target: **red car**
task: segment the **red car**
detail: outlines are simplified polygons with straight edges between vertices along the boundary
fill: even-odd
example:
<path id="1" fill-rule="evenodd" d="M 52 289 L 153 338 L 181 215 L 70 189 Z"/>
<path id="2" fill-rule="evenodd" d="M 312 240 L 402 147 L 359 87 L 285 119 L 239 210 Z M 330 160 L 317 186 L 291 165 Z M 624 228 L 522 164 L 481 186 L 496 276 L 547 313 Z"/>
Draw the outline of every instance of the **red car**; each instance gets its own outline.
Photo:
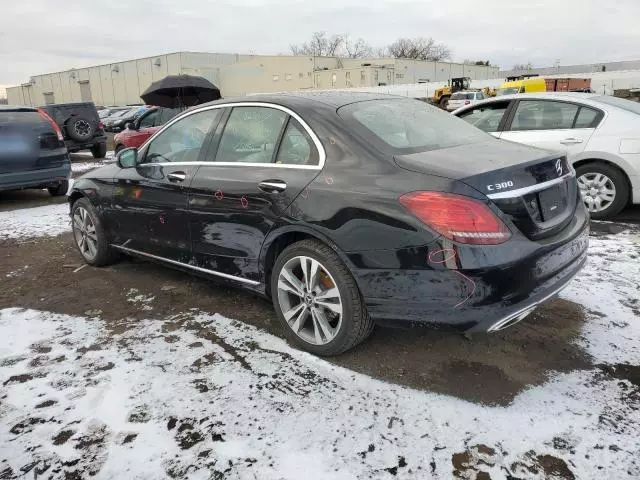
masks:
<path id="1" fill-rule="evenodd" d="M 128 125 L 126 129 L 115 135 L 114 140 L 116 153 L 125 148 L 134 147 L 138 148 L 167 122 L 179 113 L 181 109 L 176 109 L 161 107 L 152 107 L 134 121 Z"/>

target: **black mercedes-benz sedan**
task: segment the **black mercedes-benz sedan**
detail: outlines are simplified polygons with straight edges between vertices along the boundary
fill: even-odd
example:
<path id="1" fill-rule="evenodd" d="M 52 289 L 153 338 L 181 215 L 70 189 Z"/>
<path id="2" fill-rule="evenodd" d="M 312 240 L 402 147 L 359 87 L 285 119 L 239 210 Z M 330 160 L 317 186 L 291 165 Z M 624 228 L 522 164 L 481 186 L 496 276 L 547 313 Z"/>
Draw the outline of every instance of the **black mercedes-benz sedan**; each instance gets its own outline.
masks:
<path id="1" fill-rule="evenodd" d="M 574 172 L 564 156 L 493 138 L 469 124 L 420 101 L 361 93 L 319 93 L 262 95 L 199 105 L 176 117 L 139 148 L 120 151 L 116 163 L 94 170 L 76 181 L 69 197 L 74 236 L 78 248 L 88 264 L 99 266 L 112 262 L 118 252 L 140 256 L 191 272 L 241 285 L 271 299 L 291 342 L 318 355 L 339 354 L 367 338 L 376 322 L 408 324 L 425 323 L 466 331 L 496 331 L 512 325 L 564 288 L 585 263 L 589 220 L 578 191 Z"/>

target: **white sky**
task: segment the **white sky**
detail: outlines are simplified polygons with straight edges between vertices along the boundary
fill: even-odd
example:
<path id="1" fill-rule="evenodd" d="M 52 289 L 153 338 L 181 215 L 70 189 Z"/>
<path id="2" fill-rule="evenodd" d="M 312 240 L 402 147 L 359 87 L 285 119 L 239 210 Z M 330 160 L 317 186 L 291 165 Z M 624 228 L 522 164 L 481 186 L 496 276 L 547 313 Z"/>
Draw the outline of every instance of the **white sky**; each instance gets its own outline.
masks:
<path id="1" fill-rule="evenodd" d="M 291 0 L 144 0 L 110 2 L 87 2 L 83 0 L 67 0 L 62 3 L 49 0 L 20 0 L 0 17 L 0 84 L 24 83 L 32 75 L 184 50 L 199 51 L 266 54 L 289 53 L 289 44 L 306 41 L 314 30 L 324 30 L 330 33 L 348 33 L 352 37 L 363 37 L 374 46 L 383 46 L 402 36 L 429 36 L 450 46 L 457 61 L 467 59 L 486 59 L 505 68 L 530 61 L 537 66 L 551 65 L 558 59 L 564 64 L 640 59 L 640 29 L 636 26 L 640 13 L 639 0 L 537 0 L 524 2 L 511 0 L 459 0 L 448 2 L 432 0 L 325 0 L 318 2 Z"/>

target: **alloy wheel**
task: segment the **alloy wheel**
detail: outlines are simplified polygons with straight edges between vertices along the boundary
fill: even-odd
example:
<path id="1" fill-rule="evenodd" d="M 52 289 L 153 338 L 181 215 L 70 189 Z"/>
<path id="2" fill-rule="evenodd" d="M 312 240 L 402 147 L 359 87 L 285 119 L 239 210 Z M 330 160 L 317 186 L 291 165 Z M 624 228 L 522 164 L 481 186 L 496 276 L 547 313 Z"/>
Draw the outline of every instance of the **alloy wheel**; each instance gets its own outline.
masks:
<path id="1" fill-rule="evenodd" d="M 277 289 L 277 294 L 280 308 L 287 323 L 294 333 L 304 341 L 314 345 L 324 345 L 332 341 L 339 332 L 343 317 L 343 309 L 341 297 L 336 283 L 331 275 L 323 265 L 315 259 L 305 256 L 296 256 L 287 261 L 279 273 Z"/>
<path id="2" fill-rule="evenodd" d="M 82 255 L 88 260 L 94 260 L 97 254 L 98 246 L 98 240 L 95 226 L 87 210 L 82 207 L 77 207 L 73 216 L 73 229 L 75 240 Z"/>
<path id="3" fill-rule="evenodd" d="M 593 213 L 600 212 L 610 207 L 614 201 L 616 196 L 616 188 L 614 182 L 607 176 L 601 173 L 585 173 L 578 178 L 578 184 L 583 200 L 587 206 L 588 210 Z"/>

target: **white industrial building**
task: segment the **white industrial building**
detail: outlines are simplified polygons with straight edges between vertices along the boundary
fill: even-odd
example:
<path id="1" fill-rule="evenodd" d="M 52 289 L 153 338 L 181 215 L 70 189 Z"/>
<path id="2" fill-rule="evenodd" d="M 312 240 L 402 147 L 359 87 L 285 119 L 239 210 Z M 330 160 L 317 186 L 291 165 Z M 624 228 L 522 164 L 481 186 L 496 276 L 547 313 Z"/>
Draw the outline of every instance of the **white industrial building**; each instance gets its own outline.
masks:
<path id="1" fill-rule="evenodd" d="M 168 75 L 183 74 L 199 75 L 206 78 L 219 87 L 224 97 L 258 93 L 313 89 L 361 88 L 366 87 L 443 82 L 456 77 L 469 77 L 476 80 L 499 78 L 498 67 L 390 58 L 351 59 L 333 57 L 273 56 L 195 52 L 180 52 L 169 54 L 33 76 L 25 84 L 7 88 L 8 104 L 37 105 L 83 101 L 92 101 L 97 105 L 121 105 L 141 102 L 140 95 L 151 83 Z"/>

